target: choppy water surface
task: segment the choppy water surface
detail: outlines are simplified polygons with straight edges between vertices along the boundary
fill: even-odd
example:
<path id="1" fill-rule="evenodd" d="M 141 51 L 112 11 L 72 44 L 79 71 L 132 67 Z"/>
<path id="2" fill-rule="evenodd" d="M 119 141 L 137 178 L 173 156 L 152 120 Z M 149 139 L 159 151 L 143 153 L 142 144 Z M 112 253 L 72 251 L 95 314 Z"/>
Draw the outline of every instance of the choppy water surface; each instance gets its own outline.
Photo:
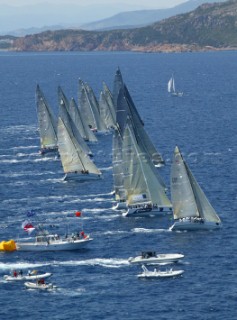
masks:
<path id="1" fill-rule="evenodd" d="M 41 292 L 25 289 L 22 283 L 7 283 L 0 279 L 0 295 L 2 303 L 0 318 L 6 320 L 19 319 L 117 319 L 156 319 L 165 320 L 169 319 L 184 320 L 193 319 L 236 319 L 237 279 L 236 193 L 237 187 L 236 179 L 237 157 L 236 143 L 237 103 L 237 52 L 217 52 L 212 53 L 158 54 L 117 53 L 16 54 L 0 53 L 0 60 L 0 195 L 1 199 L 0 240 L 16 239 L 25 237 L 21 224 L 29 210 L 36 212 L 35 222 L 44 223 L 54 232 L 63 234 L 69 230 L 81 227 L 95 239 L 87 249 L 74 252 L 34 253 L 0 253 L 0 277 L 14 269 L 36 269 L 53 273 L 52 282 L 59 287 L 56 292 Z M 223 229 L 213 232 L 168 232 L 172 216 L 156 217 L 124 218 L 119 211 L 113 211 L 111 147 L 112 135 L 99 136 L 99 142 L 91 147 L 95 155 L 94 159 L 103 174 L 103 180 L 90 183 L 66 183 L 62 181 L 63 173 L 60 161 L 52 155 L 40 156 L 34 95 L 36 84 L 39 83 L 56 114 L 57 111 L 57 86 L 61 85 L 67 96 L 77 98 L 77 87 L 79 77 L 89 83 L 98 96 L 104 80 L 112 90 L 114 73 L 119 65 L 123 76 L 151 138 L 168 163 L 160 172 L 169 186 L 170 161 L 175 145 L 179 146 L 186 160 L 223 222 Z M 138 280 L 136 275 L 141 272 L 140 267 L 128 265 L 127 258 L 136 255 L 143 250 L 155 250 L 166 253 L 179 252 L 185 255 L 183 262 L 174 268 L 185 269 L 183 276 L 175 279 L 149 280 Z M 184 91 L 183 98 L 170 98 L 166 91 L 168 79 L 174 71 L 177 88 Z M 76 210 L 83 211 L 83 219 L 74 216 Z"/>

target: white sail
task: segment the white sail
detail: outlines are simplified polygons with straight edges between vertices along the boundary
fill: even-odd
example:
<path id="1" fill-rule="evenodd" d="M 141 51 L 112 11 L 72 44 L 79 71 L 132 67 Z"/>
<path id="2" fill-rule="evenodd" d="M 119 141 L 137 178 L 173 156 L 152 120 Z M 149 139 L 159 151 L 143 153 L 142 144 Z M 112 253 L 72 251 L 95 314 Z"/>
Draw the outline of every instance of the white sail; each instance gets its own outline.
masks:
<path id="1" fill-rule="evenodd" d="M 179 151 L 178 147 L 175 148 L 171 170 L 171 198 L 173 206 L 173 211 L 174 219 L 177 219 L 191 217 L 198 217 L 199 215 L 195 199 L 191 185 L 187 174 L 185 165 L 182 157 Z"/>
<path id="2" fill-rule="evenodd" d="M 113 151 L 112 149 L 113 157 L 113 178 L 114 184 L 115 200 L 118 201 L 125 201 L 126 197 L 125 198 L 124 180 L 123 169 L 122 148 L 122 140 L 118 130 L 114 130 L 113 139 Z"/>
<path id="3" fill-rule="evenodd" d="M 101 91 L 100 96 L 99 103 L 100 111 L 100 115 L 102 119 L 103 119 L 107 129 L 117 128 L 116 127 L 116 120 L 112 110 L 111 109 L 111 108 L 103 91 L 102 93 Z"/>
<path id="4" fill-rule="evenodd" d="M 57 147 L 57 129 L 53 113 L 42 91 L 39 86 L 40 85 L 37 85 L 36 92 L 36 99 L 37 113 L 39 125 L 40 139 L 41 149 L 43 150 L 52 149 L 56 149 Z"/>
<path id="5" fill-rule="evenodd" d="M 85 117 L 86 121 L 89 125 L 90 128 L 99 131 L 103 132 L 107 131 L 103 120 L 100 115 L 98 102 L 91 87 L 87 84 L 86 84 L 81 80 L 79 80 L 79 107 L 81 112 Z"/>
<path id="6" fill-rule="evenodd" d="M 98 141 L 95 135 L 90 129 L 88 125 L 83 118 L 80 111 L 77 106 L 76 102 L 73 97 L 70 101 L 69 108 L 69 112 L 73 121 L 76 125 L 80 133 L 84 140 L 91 142 L 96 142 Z"/>
<path id="7" fill-rule="evenodd" d="M 116 122 L 116 114 L 115 107 L 113 102 L 113 98 L 112 94 L 110 90 L 106 84 L 107 83 L 103 82 L 103 92 L 104 94 L 109 107 L 111 114 L 112 117 L 114 122 Z"/>
<path id="8" fill-rule="evenodd" d="M 206 221 L 217 223 L 221 222 L 219 217 L 207 198 L 203 191 L 190 170 L 186 163 L 185 164 L 186 168 L 190 181 L 196 201 L 200 217 L 201 218 L 202 218 Z"/>
<path id="9" fill-rule="evenodd" d="M 174 77 L 172 74 L 172 76 L 168 82 L 168 92 L 170 93 L 174 93 L 175 91 L 175 86 Z"/>
<path id="10" fill-rule="evenodd" d="M 101 173 L 96 166 L 85 153 L 81 148 L 77 141 L 70 131 L 67 128 L 67 127 L 61 118 L 59 116 L 58 127 L 58 144 L 60 156 L 63 167 L 65 173 L 75 173 L 79 175 L 83 175 L 92 174 L 99 176 L 101 175 Z"/>
<path id="11" fill-rule="evenodd" d="M 131 205 L 143 203 L 151 203 L 152 206 L 157 207 L 171 207 L 170 201 L 166 195 L 165 191 L 158 178 L 157 177 L 157 171 L 149 156 L 143 149 L 136 137 L 133 130 L 132 123 L 128 120 L 124 135 L 123 144 L 123 153 L 124 175 L 124 186 L 127 192 L 127 204 Z"/>
<path id="12" fill-rule="evenodd" d="M 80 145 L 81 149 L 88 155 L 92 155 L 92 153 L 89 147 L 85 141 L 82 137 L 68 110 L 70 110 L 69 103 L 69 102 L 65 95 L 60 87 L 58 89 L 59 111 L 59 113 L 61 118 L 66 126 L 68 130 L 74 137 Z"/>
<path id="13" fill-rule="evenodd" d="M 174 153 L 174 154 L 171 172 L 171 194 L 173 206 L 174 219 L 189 218 L 198 218 L 202 219 L 206 222 L 213 222 L 219 224 L 220 220 L 214 209 L 209 202 L 201 188 L 194 177 L 191 171 L 186 163 L 183 159 L 178 147 L 176 147 Z"/>

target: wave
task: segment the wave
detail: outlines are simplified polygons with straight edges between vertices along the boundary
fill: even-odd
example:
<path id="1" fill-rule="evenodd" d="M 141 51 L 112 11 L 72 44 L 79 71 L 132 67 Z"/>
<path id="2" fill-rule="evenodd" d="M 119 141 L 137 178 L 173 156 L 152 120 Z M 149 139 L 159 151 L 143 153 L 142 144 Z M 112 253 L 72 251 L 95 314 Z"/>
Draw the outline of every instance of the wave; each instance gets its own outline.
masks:
<path id="1" fill-rule="evenodd" d="M 119 268 L 124 266 L 128 266 L 129 264 L 128 260 L 127 259 L 109 258 L 111 259 L 95 258 L 94 259 L 82 260 L 74 261 L 76 260 L 66 261 L 54 261 L 53 265 L 73 266 L 71 267 L 76 266 L 101 266 L 107 268 Z"/>
<path id="2" fill-rule="evenodd" d="M 139 233 L 150 233 L 165 232 L 170 232 L 169 229 L 151 229 L 139 228 L 135 228 L 131 230 L 132 232 Z"/>
<path id="3" fill-rule="evenodd" d="M 102 171 L 108 171 L 112 170 L 113 167 L 111 166 L 103 168 L 98 168 Z"/>
<path id="4" fill-rule="evenodd" d="M 56 157 L 41 157 L 43 158 L 29 159 L 8 159 L 0 160 L 0 163 L 3 164 L 20 163 L 33 163 L 40 162 L 53 161 L 51 160 L 56 161 L 60 161 L 57 159 L 54 158 Z"/>
<path id="5" fill-rule="evenodd" d="M 33 269 L 41 267 L 50 265 L 50 263 L 44 263 L 40 262 L 36 263 L 24 262 L 17 262 L 1 263 L 0 261 L 0 270 L 9 270 L 18 269 L 16 270 L 23 269 Z"/>

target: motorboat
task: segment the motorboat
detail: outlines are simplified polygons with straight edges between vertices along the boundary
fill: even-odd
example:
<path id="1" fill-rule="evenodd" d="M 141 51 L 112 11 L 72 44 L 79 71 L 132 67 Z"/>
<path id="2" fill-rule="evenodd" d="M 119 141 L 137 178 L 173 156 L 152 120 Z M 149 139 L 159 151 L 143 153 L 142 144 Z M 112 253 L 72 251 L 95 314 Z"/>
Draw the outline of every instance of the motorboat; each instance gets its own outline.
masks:
<path id="1" fill-rule="evenodd" d="M 143 273 L 137 275 L 138 278 L 161 278 L 178 276 L 182 274 L 183 274 L 184 270 L 178 270 L 168 269 L 164 271 L 159 271 L 161 270 L 154 269 L 154 271 L 150 271 L 143 265 L 142 264 Z"/>
<path id="2" fill-rule="evenodd" d="M 142 252 L 141 255 L 140 255 L 136 257 L 131 257 L 128 259 L 129 263 L 134 264 L 152 264 L 169 263 L 173 263 L 178 261 L 184 257 L 184 256 L 185 255 L 176 253 L 160 254 L 155 253 L 157 252 L 151 251 L 145 251 L 147 252 Z"/>
<path id="3" fill-rule="evenodd" d="M 9 281 L 27 281 L 43 279 L 47 278 L 53 275 L 51 274 L 53 273 L 36 274 L 38 273 L 34 274 L 34 273 L 26 275 L 22 275 L 19 273 L 15 273 L 17 274 L 9 275 L 4 275 L 3 278 L 4 280 Z"/>
<path id="4" fill-rule="evenodd" d="M 57 288 L 56 286 L 51 283 L 41 283 L 35 282 L 37 283 L 31 282 L 25 282 L 24 284 L 26 288 L 31 289 L 48 290 L 53 290 Z"/>
<path id="5" fill-rule="evenodd" d="M 80 233 L 79 235 L 75 235 L 68 237 L 61 237 L 57 234 L 53 235 L 46 234 L 42 235 L 39 235 L 35 237 L 35 241 L 17 242 L 16 241 L 16 246 L 18 251 L 69 251 L 76 250 L 84 248 L 87 244 L 93 240 L 89 235 L 87 235 Z"/>

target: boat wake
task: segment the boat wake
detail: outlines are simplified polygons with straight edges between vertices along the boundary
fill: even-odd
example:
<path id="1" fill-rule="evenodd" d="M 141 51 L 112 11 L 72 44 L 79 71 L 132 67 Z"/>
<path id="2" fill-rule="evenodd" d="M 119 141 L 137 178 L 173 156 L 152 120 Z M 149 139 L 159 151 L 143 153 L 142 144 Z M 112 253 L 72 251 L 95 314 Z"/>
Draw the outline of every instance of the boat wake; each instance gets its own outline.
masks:
<path id="1" fill-rule="evenodd" d="M 169 230 L 167 229 L 151 229 L 139 228 L 135 228 L 131 230 L 132 232 L 137 233 L 158 233 L 165 232 L 169 232 Z"/>
<path id="2" fill-rule="evenodd" d="M 26 269 L 33 269 L 45 266 L 49 266 L 51 264 L 49 263 L 42 263 L 38 262 L 34 263 L 24 262 L 16 262 L 12 263 L 0 263 L 0 270 L 12 270 L 17 269 L 15 270 Z"/>
<path id="3" fill-rule="evenodd" d="M 107 268 L 118 268 L 126 266 L 130 265 L 129 264 L 128 260 L 124 259 L 118 259 L 112 258 L 108 259 L 98 258 L 94 258 L 96 259 L 81 260 L 77 261 L 73 260 L 69 261 L 62 261 L 64 262 L 58 261 L 59 262 L 55 261 L 54 262 L 53 264 L 57 266 L 75 266 L 101 266 Z"/>

